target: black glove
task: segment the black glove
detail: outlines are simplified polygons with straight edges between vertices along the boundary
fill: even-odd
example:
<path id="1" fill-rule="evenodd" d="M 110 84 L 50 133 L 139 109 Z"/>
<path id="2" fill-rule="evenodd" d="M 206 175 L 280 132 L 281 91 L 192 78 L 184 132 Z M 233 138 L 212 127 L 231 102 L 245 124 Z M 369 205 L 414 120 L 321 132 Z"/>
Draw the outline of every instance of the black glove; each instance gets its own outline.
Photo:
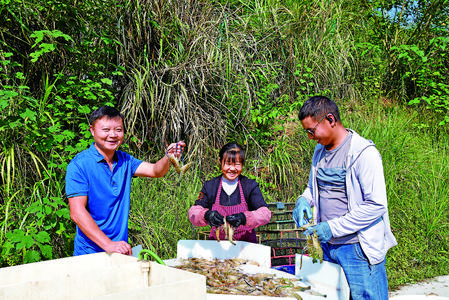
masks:
<path id="1" fill-rule="evenodd" d="M 205 214 L 205 219 L 211 226 L 218 227 L 224 224 L 224 218 L 218 211 L 214 211 L 208 210 Z"/>
<path id="2" fill-rule="evenodd" d="M 226 221 L 233 227 L 236 228 L 240 226 L 241 225 L 245 225 L 246 223 L 246 217 L 244 213 L 239 213 L 231 215 L 230 215 L 226 217 Z"/>

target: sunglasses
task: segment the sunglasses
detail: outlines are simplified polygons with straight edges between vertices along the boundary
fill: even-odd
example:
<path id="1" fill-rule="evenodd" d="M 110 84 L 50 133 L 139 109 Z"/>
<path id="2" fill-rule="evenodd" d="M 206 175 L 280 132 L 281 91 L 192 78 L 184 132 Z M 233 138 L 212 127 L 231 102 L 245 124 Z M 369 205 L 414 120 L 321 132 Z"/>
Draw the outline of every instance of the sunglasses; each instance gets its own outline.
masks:
<path id="1" fill-rule="evenodd" d="M 304 129 L 306 133 L 311 135 L 314 136 L 315 134 L 316 129 L 318 126 L 324 119 L 328 114 L 325 114 L 312 129 Z"/>

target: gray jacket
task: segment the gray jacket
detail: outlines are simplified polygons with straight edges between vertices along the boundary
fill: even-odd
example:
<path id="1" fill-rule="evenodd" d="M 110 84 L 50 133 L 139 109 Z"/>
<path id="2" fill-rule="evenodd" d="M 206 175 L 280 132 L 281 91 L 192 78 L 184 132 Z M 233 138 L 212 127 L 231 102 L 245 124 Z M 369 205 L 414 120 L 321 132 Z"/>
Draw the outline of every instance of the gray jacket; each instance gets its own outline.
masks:
<path id="1" fill-rule="evenodd" d="M 373 142 L 362 137 L 353 130 L 348 129 L 353 134 L 349 151 L 347 158 L 346 189 L 348 200 L 348 213 L 343 216 L 327 221 L 334 237 L 341 237 L 356 232 L 362 249 L 369 259 L 370 264 L 377 264 L 383 261 L 388 250 L 397 244 L 396 240 L 391 231 L 388 213 L 386 189 L 381 156 Z M 301 196 L 306 198 L 310 205 L 315 208 L 313 212 L 315 221 L 320 222 L 319 196 L 316 177 L 317 173 L 316 167 L 321 153 L 325 150 L 325 146 L 318 144 L 315 149 L 307 188 Z"/>

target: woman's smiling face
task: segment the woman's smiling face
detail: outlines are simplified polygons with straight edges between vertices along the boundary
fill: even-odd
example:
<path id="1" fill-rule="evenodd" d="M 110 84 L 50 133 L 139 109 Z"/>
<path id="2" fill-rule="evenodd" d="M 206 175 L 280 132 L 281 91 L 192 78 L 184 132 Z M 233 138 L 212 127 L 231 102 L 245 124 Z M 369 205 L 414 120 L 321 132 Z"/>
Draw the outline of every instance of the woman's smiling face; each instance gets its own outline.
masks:
<path id="1" fill-rule="evenodd" d="M 242 171 L 243 165 L 240 157 L 237 153 L 234 159 L 230 159 L 232 158 L 225 154 L 222 161 L 220 163 L 223 176 L 225 178 L 228 180 L 232 181 L 238 178 Z"/>

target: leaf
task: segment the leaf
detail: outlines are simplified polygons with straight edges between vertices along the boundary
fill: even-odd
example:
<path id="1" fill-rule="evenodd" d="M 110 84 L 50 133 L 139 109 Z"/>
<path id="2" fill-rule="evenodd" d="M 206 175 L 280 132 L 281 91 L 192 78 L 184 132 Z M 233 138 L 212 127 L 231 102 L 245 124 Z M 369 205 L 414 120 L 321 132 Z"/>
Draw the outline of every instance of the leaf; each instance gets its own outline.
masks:
<path id="1" fill-rule="evenodd" d="M 62 133 L 68 141 L 69 140 L 70 140 L 74 138 L 75 137 L 75 133 L 72 131 L 68 130 L 64 130 Z"/>
<path id="2" fill-rule="evenodd" d="M 65 34 L 59 30 L 54 30 L 48 35 L 52 35 L 55 38 L 61 37 L 65 39 L 67 41 L 73 41 L 73 40 L 69 35 Z"/>
<path id="3" fill-rule="evenodd" d="M 101 79 L 102 82 L 108 85 L 112 85 L 112 80 L 111 80 L 107 78 L 105 78 Z"/>
<path id="4" fill-rule="evenodd" d="M 24 259 L 25 264 L 26 263 L 37 262 L 40 260 L 40 256 L 38 252 L 34 250 L 26 252 Z"/>
<path id="5" fill-rule="evenodd" d="M 30 36 L 32 38 L 36 38 L 35 43 L 32 47 L 32 48 L 36 46 L 37 44 L 43 40 L 44 34 L 46 32 L 48 32 L 48 30 L 44 30 L 40 31 L 37 31 L 33 32 Z"/>
<path id="6" fill-rule="evenodd" d="M 66 227 L 65 227 L 64 223 L 60 222 L 59 225 L 60 225 L 58 230 L 55 232 L 59 235 L 60 235 L 64 232 L 66 231 Z"/>
<path id="7" fill-rule="evenodd" d="M 3 111 L 9 104 L 9 103 L 8 99 L 0 98 L 0 109 Z"/>
<path id="8" fill-rule="evenodd" d="M 408 104 L 408 105 L 412 105 L 419 104 L 420 102 L 420 98 L 416 98 L 414 99 L 409 101 Z"/>
<path id="9" fill-rule="evenodd" d="M 52 249 L 51 245 L 39 245 L 39 247 L 43 256 L 44 257 L 48 259 L 51 259 L 52 257 L 53 252 Z"/>
<path id="10" fill-rule="evenodd" d="M 41 50 L 45 53 L 51 52 L 55 50 L 55 48 L 54 44 L 44 43 L 42 43 L 39 47 L 43 49 Z"/>
<path id="11" fill-rule="evenodd" d="M 51 207 L 46 205 L 45 207 L 44 205 L 44 211 L 45 215 L 49 215 L 53 212 L 52 211 Z"/>
<path id="12" fill-rule="evenodd" d="M 7 231 L 6 236 L 11 242 L 16 243 L 22 240 L 25 235 L 25 233 L 24 231 L 19 229 L 16 229 L 12 232 L 8 232 Z"/>
<path id="13" fill-rule="evenodd" d="M 15 75 L 16 78 L 21 79 L 25 79 L 25 78 L 22 72 L 17 72 Z"/>
<path id="14" fill-rule="evenodd" d="M 90 107 L 86 105 L 82 106 L 81 105 L 78 109 L 79 112 L 83 114 L 89 114 L 91 111 Z"/>
<path id="15" fill-rule="evenodd" d="M 24 248 L 29 249 L 27 248 L 31 248 L 34 244 L 35 243 L 32 237 L 28 235 L 25 235 L 20 242 L 16 244 L 16 249 L 18 250 Z"/>
<path id="16" fill-rule="evenodd" d="M 9 124 L 8 124 L 11 129 L 19 126 L 23 124 L 22 123 L 20 120 L 16 120 L 14 121 L 10 121 Z"/>
<path id="17" fill-rule="evenodd" d="M 54 140 L 58 143 L 61 143 L 64 139 L 64 135 L 53 135 Z"/>
<path id="18" fill-rule="evenodd" d="M 35 241 L 37 241 L 39 243 L 49 243 L 51 239 L 50 240 L 50 235 L 48 233 L 44 231 L 40 231 L 39 233 L 34 236 Z"/>
<path id="19" fill-rule="evenodd" d="M 61 197 L 56 197 L 52 196 L 51 199 L 52 202 L 58 205 L 60 205 L 64 207 L 66 207 L 67 206 L 65 202 L 63 201 Z"/>
<path id="20" fill-rule="evenodd" d="M 34 62 L 36 62 L 40 56 L 42 52 L 43 51 L 37 51 L 35 52 L 30 54 L 31 58 L 32 57 L 31 61 Z"/>
<path id="21" fill-rule="evenodd" d="M 29 206 L 26 208 L 25 209 L 26 212 L 32 213 L 36 213 L 42 210 L 41 205 L 40 207 L 40 203 L 36 202 L 33 203 Z"/>
<path id="22" fill-rule="evenodd" d="M 54 50 L 55 50 L 55 46 L 53 44 L 43 43 L 38 47 L 41 48 L 41 49 L 34 52 L 29 55 L 32 57 L 31 61 L 34 62 L 36 62 L 42 54 L 46 53 L 51 52 Z"/>
<path id="23" fill-rule="evenodd" d="M 4 256 L 10 254 L 10 250 L 14 248 L 14 244 L 9 241 L 7 241 L 2 245 L 1 250 L 2 248 L 1 253 L 1 255 Z"/>
<path id="24" fill-rule="evenodd" d="M 0 99 L 4 99 L 7 98 L 9 99 L 14 97 L 18 95 L 18 93 L 14 91 L 10 90 L 1 90 L 0 93 Z M 9 105 L 8 100 L 6 100 L 6 101 Z"/>
<path id="25" fill-rule="evenodd" d="M 33 121 L 37 120 L 36 119 L 36 115 L 37 115 L 36 113 L 32 111 L 27 108 L 26 108 L 25 112 L 21 113 L 20 116 L 21 117 L 24 119 L 29 119 Z"/>
<path id="26" fill-rule="evenodd" d="M 57 216 L 59 217 L 63 217 L 67 219 L 71 218 L 70 217 L 70 210 L 67 208 L 63 208 L 61 209 L 56 211 Z"/>
<path id="27" fill-rule="evenodd" d="M 400 53 L 398 57 L 399 58 L 405 57 L 409 58 L 409 57 L 408 53 L 402 52 L 404 53 Z"/>
<path id="28" fill-rule="evenodd" d="M 111 43 L 111 39 L 106 37 L 101 37 L 101 39 L 106 45 L 110 43 Z"/>

